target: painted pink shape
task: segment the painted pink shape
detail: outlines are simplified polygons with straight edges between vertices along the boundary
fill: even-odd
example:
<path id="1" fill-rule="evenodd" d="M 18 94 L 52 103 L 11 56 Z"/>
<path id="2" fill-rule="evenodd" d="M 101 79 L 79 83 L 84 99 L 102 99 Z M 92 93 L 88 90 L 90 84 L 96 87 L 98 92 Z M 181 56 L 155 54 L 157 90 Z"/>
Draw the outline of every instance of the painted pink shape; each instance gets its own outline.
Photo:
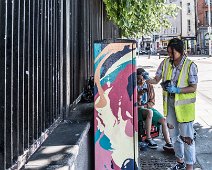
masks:
<path id="1" fill-rule="evenodd" d="M 127 120 L 127 123 L 125 128 L 125 132 L 127 136 L 132 137 L 133 137 L 134 132 L 133 131 L 133 126 L 131 120 Z"/>
<path id="2" fill-rule="evenodd" d="M 98 140 L 95 145 L 95 169 L 98 170 L 114 170 L 112 169 L 111 168 L 111 164 L 112 156 L 111 158 L 112 151 L 109 151 L 102 148 L 99 143 L 99 140 Z M 100 138 L 101 140 L 101 138 L 103 134 L 102 134 Z M 119 170 L 121 169 L 117 169 L 115 170 Z"/>

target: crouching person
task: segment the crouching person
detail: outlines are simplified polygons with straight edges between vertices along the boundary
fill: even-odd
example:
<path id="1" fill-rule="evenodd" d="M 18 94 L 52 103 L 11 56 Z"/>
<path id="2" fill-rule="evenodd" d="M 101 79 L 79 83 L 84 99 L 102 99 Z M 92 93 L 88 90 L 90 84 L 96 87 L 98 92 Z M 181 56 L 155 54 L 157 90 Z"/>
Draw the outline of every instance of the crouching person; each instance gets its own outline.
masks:
<path id="1" fill-rule="evenodd" d="M 138 90 L 137 88 L 138 94 L 138 113 L 139 121 L 145 121 L 146 135 L 146 139 L 145 141 L 148 145 L 148 147 L 154 149 L 158 147 L 156 143 L 151 137 L 150 132 L 151 134 L 151 127 L 153 123 L 156 126 L 162 125 L 162 132 L 166 143 L 163 147 L 164 150 L 169 151 L 173 151 L 173 146 L 170 140 L 170 138 L 166 122 L 164 116 L 155 109 L 153 107 L 155 103 L 155 95 L 154 91 L 153 86 L 144 80 L 148 77 L 148 73 L 142 68 L 138 68 L 137 71 L 137 82 Z"/>

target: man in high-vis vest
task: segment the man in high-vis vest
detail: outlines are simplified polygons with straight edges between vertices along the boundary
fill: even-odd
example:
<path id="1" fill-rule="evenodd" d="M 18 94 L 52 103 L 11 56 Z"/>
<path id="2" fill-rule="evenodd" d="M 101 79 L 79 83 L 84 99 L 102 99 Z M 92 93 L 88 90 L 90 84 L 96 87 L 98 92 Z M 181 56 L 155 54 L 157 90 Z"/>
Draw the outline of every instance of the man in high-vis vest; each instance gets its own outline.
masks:
<path id="1" fill-rule="evenodd" d="M 148 83 L 155 84 L 159 83 L 160 80 L 163 80 L 161 84 L 163 88 L 163 104 L 164 116 L 168 117 L 166 118 L 171 138 L 174 145 L 175 157 L 176 155 L 177 163 L 173 168 L 173 170 L 182 169 L 193 170 L 193 165 L 196 161 L 193 123 L 195 119 L 195 112 L 196 92 L 198 80 L 198 75 L 197 77 L 198 70 L 196 64 L 184 55 L 184 48 L 183 41 L 177 38 L 175 38 L 170 40 L 168 44 L 167 49 L 169 56 L 163 60 L 157 70 L 155 77 L 152 79 L 147 80 Z"/>

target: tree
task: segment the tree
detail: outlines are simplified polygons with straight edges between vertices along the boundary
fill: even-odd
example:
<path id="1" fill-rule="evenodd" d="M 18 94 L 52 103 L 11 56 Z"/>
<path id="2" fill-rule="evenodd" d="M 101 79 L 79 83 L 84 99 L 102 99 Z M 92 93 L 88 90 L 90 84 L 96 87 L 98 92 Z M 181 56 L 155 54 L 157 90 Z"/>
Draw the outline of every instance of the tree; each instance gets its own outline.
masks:
<path id="1" fill-rule="evenodd" d="M 122 35 L 126 37 L 140 37 L 143 35 L 147 35 L 154 32 L 159 32 L 161 28 L 162 27 L 167 28 L 171 26 L 170 22 L 168 21 L 167 16 L 175 17 L 177 15 L 178 11 L 180 8 L 175 4 L 165 4 L 165 0 L 103 0 L 106 6 L 106 9 L 109 19 L 113 21 L 121 30 L 122 31 Z"/>

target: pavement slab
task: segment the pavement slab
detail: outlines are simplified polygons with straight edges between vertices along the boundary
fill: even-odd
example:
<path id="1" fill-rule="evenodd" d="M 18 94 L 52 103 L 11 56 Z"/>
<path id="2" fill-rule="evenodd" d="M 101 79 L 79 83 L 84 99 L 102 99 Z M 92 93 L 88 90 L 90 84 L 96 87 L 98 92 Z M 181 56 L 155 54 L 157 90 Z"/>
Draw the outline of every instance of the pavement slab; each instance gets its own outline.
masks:
<path id="1" fill-rule="evenodd" d="M 207 170 L 212 169 L 212 153 L 206 153 L 204 154 L 198 154 L 197 157 L 197 161 L 202 163 L 201 164 L 202 169 L 209 169 Z"/>

